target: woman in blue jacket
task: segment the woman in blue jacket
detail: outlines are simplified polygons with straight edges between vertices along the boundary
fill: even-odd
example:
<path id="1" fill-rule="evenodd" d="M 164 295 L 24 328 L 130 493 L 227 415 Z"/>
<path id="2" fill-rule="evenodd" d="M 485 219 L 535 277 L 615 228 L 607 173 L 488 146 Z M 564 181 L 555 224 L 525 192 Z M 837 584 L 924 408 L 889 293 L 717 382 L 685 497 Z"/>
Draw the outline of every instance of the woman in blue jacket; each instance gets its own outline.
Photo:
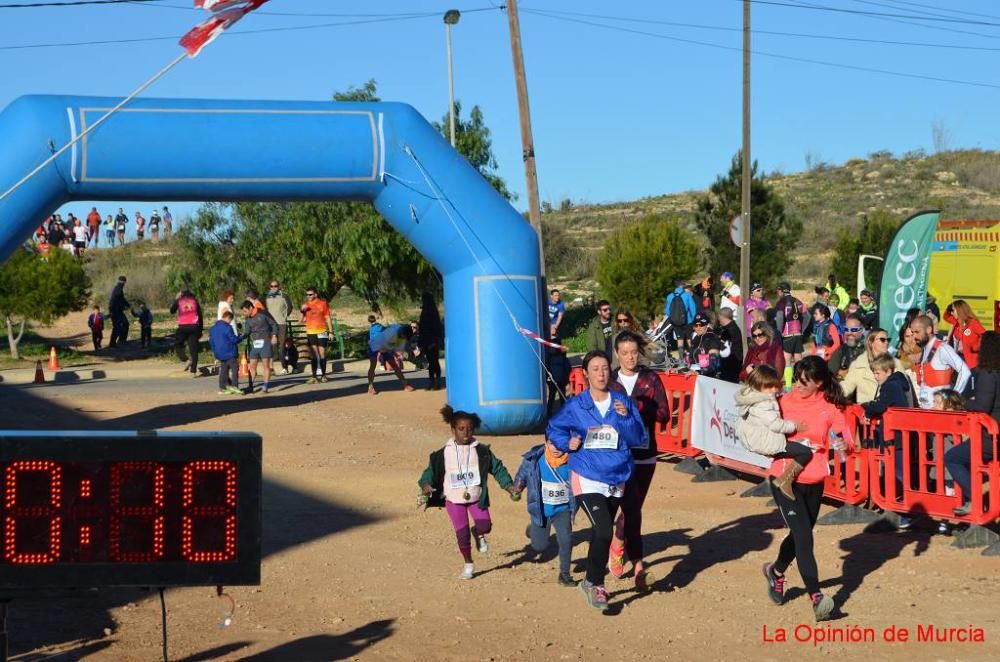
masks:
<path id="1" fill-rule="evenodd" d="M 626 394 L 609 390 L 610 374 L 610 360 L 603 351 L 590 351 L 584 358 L 583 366 L 589 385 L 588 389 L 568 402 L 548 424 L 546 435 L 556 448 L 569 453 L 570 485 L 577 502 L 593 524 L 588 555 L 586 579 L 578 585 L 591 607 L 603 610 L 607 608 L 607 592 L 604 585 L 615 516 L 633 467 L 631 448 L 640 447 L 648 443 L 647 433 L 635 405 Z"/>

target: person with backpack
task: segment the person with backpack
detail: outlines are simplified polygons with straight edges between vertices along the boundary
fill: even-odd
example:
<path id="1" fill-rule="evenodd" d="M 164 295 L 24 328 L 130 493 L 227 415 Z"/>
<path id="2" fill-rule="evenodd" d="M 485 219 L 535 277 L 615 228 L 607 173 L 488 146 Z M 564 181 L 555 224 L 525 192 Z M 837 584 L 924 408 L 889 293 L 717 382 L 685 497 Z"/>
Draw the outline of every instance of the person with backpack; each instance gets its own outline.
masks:
<path id="1" fill-rule="evenodd" d="M 770 302 L 765 298 L 763 284 L 756 282 L 751 285 L 750 297 L 745 302 L 744 320 L 745 324 L 743 328 L 749 341 L 750 335 L 749 331 L 753 323 L 752 314 L 756 310 L 760 310 L 766 312 L 770 307 Z M 725 310 L 730 308 L 721 308 L 720 311 Z"/>
<path id="2" fill-rule="evenodd" d="M 685 289 L 685 282 L 678 279 L 675 283 L 675 289 L 666 296 L 664 308 L 664 315 L 669 321 L 673 328 L 673 332 L 679 352 L 683 352 L 689 348 L 689 341 L 692 331 L 692 324 L 697 314 L 697 307 L 693 297 Z"/>
<path id="3" fill-rule="evenodd" d="M 798 299 L 791 295 L 791 285 L 787 282 L 780 282 L 777 288 L 779 298 L 775 305 L 775 325 L 782 339 L 782 347 L 784 355 L 784 379 L 786 388 L 790 388 L 792 384 L 792 373 L 793 365 L 801 359 L 804 351 L 803 336 L 804 327 L 808 318 L 806 306 Z"/>
<path id="4" fill-rule="evenodd" d="M 178 327 L 175 336 L 175 349 L 178 359 L 182 362 L 186 362 L 185 368 L 189 369 L 191 377 L 198 377 L 198 362 L 199 342 L 203 329 L 203 318 L 200 304 L 186 285 L 177 295 L 175 301 L 170 308 L 170 314 L 176 314 Z M 184 355 L 185 344 L 190 355 L 190 362 Z"/>

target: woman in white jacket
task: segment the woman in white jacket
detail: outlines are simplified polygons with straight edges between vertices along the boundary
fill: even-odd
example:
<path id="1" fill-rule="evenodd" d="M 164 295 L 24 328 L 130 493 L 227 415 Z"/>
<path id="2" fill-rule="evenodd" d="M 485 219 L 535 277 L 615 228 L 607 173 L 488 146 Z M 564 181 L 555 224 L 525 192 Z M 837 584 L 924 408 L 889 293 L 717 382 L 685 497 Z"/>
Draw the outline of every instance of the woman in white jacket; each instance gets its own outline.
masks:
<path id="1" fill-rule="evenodd" d="M 812 457 L 813 451 L 808 445 L 787 440 L 786 436 L 806 430 L 807 424 L 782 419 L 776 396 L 783 390 L 783 382 L 774 369 L 767 365 L 759 365 L 748 377 L 746 385 L 737 393 L 735 399 L 740 415 L 737 424 L 737 432 L 742 443 L 750 451 L 770 457 L 788 457 L 792 460 L 782 474 L 773 481 L 776 487 L 793 501 L 792 483 Z"/>

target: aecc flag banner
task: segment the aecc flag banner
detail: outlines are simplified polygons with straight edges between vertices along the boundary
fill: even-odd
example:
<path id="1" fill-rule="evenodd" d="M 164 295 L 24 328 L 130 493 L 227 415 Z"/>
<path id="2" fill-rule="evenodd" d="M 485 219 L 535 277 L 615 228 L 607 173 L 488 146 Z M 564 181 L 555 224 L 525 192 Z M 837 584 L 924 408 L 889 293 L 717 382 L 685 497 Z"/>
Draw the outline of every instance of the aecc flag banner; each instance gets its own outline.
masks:
<path id="1" fill-rule="evenodd" d="M 925 310 L 932 247 L 941 211 L 925 211 L 913 215 L 902 224 L 893 238 L 885 258 L 880 286 L 879 315 L 880 326 L 888 331 L 891 346 L 895 346 L 902 324 L 910 309 Z"/>

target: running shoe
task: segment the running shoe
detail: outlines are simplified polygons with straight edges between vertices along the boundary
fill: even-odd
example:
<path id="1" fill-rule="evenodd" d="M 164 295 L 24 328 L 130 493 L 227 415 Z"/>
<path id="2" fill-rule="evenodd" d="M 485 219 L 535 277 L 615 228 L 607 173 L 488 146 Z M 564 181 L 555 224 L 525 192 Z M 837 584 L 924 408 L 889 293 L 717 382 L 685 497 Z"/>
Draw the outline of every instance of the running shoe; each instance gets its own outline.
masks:
<path id="1" fill-rule="evenodd" d="M 230 386 L 225 389 L 229 394 L 236 395 L 243 395 L 243 391 L 241 388 L 234 386 Z"/>
<path id="2" fill-rule="evenodd" d="M 460 577 L 464 580 L 471 580 L 474 575 L 474 563 L 465 563 Z"/>
<path id="3" fill-rule="evenodd" d="M 811 596 L 814 613 L 817 621 L 824 621 L 829 619 L 834 609 L 835 605 L 833 599 L 820 593 L 816 593 Z"/>
<path id="4" fill-rule="evenodd" d="M 377 395 L 378 393 L 376 389 L 372 386 L 370 386 L 368 390 L 368 394 L 371 395 Z"/>
<path id="5" fill-rule="evenodd" d="M 783 595 L 785 576 L 777 574 L 774 569 L 774 563 L 767 563 L 762 566 L 763 573 L 768 583 L 768 596 L 775 604 L 779 605 L 783 604 Z"/>
<path id="6" fill-rule="evenodd" d="M 409 392 L 415 391 L 415 389 L 412 385 L 408 384 L 404 384 L 404 391 Z"/>
<path id="7" fill-rule="evenodd" d="M 260 392 L 264 394 L 268 393 L 268 384 L 265 382 L 262 386 Z"/>
<path id="8" fill-rule="evenodd" d="M 228 392 L 228 389 L 224 389 L 217 392 L 217 395 L 226 395 L 231 394 L 229 390 Z"/>
<path id="9" fill-rule="evenodd" d="M 655 579 L 647 570 L 641 570 L 636 573 L 634 578 L 636 590 L 643 593 L 649 592 Z"/>
<path id="10" fill-rule="evenodd" d="M 318 383 L 318 381 L 316 377 L 311 377 L 307 379 L 305 383 L 308 384 L 314 384 Z"/>
<path id="11" fill-rule="evenodd" d="M 613 541 L 610 548 L 608 567 L 609 571 L 615 578 L 620 579 L 625 576 L 626 572 L 624 565 L 625 563 L 625 556 L 624 547 L 617 547 Z"/>
<path id="12" fill-rule="evenodd" d="M 583 580 L 578 585 L 579 589 L 583 592 L 586 597 L 589 606 L 602 611 L 606 610 L 608 606 L 606 590 L 604 586 L 593 586 L 590 582 Z"/>
<path id="13" fill-rule="evenodd" d="M 950 523 L 946 522 L 939 522 L 937 529 L 938 534 L 945 535 L 950 535 L 951 531 Z"/>
<path id="14" fill-rule="evenodd" d="M 328 378 L 324 375 L 322 375 L 318 377 L 318 381 L 321 383 L 326 383 L 328 382 Z"/>
<path id="15" fill-rule="evenodd" d="M 953 514 L 957 516 L 962 516 L 969 515 L 972 511 L 971 502 L 965 502 L 960 506 L 954 509 L 953 510 Z"/>
<path id="16" fill-rule="evenodd" d="M 572 577 L 568 572 L 566 573 L 560 572 L 557 581 L 560 586 L 570 587 L 574 587 L 578 585 L 578 582 L 572 578 Z"/>
<path id="17" fill-rule="evenodd" d="M 897 526 L 896 525 L 897 530 L 904 531 L 908 530 L 912 527 L 913 521 L 913 517 L 904 516 L 900 516 Z"/>
<path id="18" fill-rule="evenodd" d="M 475 528 L 472 528 L 472 533 L 476 541 L 478 551 L 482 554 L 488 553 L 489 547 L 487 539 L 485 535 L 481 535 L 476 532 Z"/>

